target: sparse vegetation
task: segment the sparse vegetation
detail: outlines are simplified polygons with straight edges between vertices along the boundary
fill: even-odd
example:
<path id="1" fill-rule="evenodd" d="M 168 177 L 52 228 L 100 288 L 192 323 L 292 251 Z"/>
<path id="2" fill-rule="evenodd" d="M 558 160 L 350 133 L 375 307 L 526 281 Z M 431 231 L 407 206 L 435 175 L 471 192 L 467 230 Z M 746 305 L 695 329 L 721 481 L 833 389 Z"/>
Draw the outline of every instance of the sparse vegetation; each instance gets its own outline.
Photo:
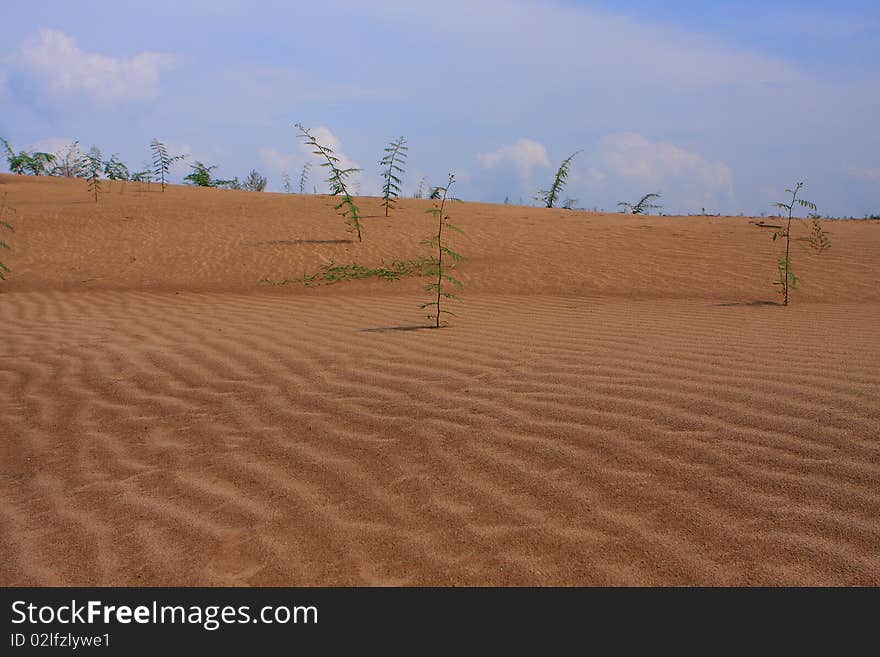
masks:
<path id="1" fill-rule="evenodd" d="M 329 147 L 319 144 L 314 136 L 301 123 L 295 123 L 306 143 L 314 149 L 313 153 L 324 159 L 320 166 L 327 168 L 329 173 L 328 182 L 330 186 L 331 196 L 341 196 L 342 200 L 334 208 L 340 215 L 344 217 L 350 230 L 355 231 L 358 237 L 358 241 L 362 242 L 362 235 L 360 217 L 360 211 L 351 194 L 347 183 L 353 175 L 360 170 L 356 168 L 341 168 L 339 159 Z"/>
<path id="2" fill-rule="evenodd" d="M 207 165 L 199 161 L 195 161 L 191 166 L 192 172 L 183 179 L 193 186 L 210 187 L 215 186 L 213 178 L 212 171 L 217 168 L 217 165 Z"/>
<path id="3" fill-rule="evenodd" d="M 185 159 L 186 155 L 180 155 L 170 156 L 165 145 L 155 137 L 150 144 L 153 157 L 152 166 L 153 164 L 153 175 L 160 183 L 162 192 L 164 192 L 171 166 L 176 162 Z"/>
<path id="4" fill-rule="evenodd" d="M 286 170 L 282 172 L 282 188 L 285 193 L 292 193 L 292 182 L 289 174 Z"/>
<path id="5" fill-rule="evenodd" d="M 104 175 L 111 181 L 117 180 L 120 181 L 126 181 L 132 178 L 128 167 L 120 158 L 118 154 L 113 154 L 110 159 L 104 163 Z"/>
<path id="6" fill-rule="evenodd" d="M 791 230 L 795 207 L 800 206 L 816 213 L 817 207 L 813 202 L 797 197 L 804 186 L 804 182 L 798 182 L 793 189 L 785 189 L 786 193 L 792 194 L 789 203 L 778 202 L 773 205 L 787 214 L 787 222 L 785 228 L 774 232 L 773 237 L 774 242 L 781 237 L 785 239 L 785 256 L 777 261 L 778 279 L 775 284 L 780 286 L 780 292 L 783 297 L 783 305 L 788 306 L 790 297 L 790 290 L 796 290 L 799 282 L 798 277 L 792 272 L 791 261 Z M 830 241 L 824 233 L 819 219 L 814 217 L 812 232 L 808 242 L 810 246 L 820 253 L 830 247 Z"/>
<path id="7" fill-rule="evenodd" d="M 413 194 L 413 198 L 417 199 L 421 199 L 425 197 L 426 190 L 430 190 L 430 186 L 427 177 L 423 176 L 420 180 L 417 189 Z"/>
<path id="8" fill-rule="evenodd" d="M 131 174 L 130 181 L 142 183 L 146 182 L 148 187 L 153 180 L 153 173 L 148 168 L 145 170 L 139 171 Z"/>
<path id="9" fill-rule="evenodd" d="M 263 176 L 256 170 L 252 169 L 248 176 L 241 185 L 240 189 L 247 191 L 253 191 L 260 192 L 264 191 L 267 185 L 267 178 Z"/>
<path id="10" fill-rule="evenodd" d="M 196 161 L 190 166 L 192 170 L 191 173 L 184 177 L 184 181 L 193 186 L 206 187 L 216 187 L 221 183 L 226 181 L 215 180 L 212 174 L 213 170 L 217 169 L 219 165 L 206 165 L 200 161 Z"/>
<path id="11" fill-rule="evenodd" d="M 113 154 L 110 159 L 103 163 L 104 170 L 104 174 L 109 181 L 108 191 L 111 189 L 114 181 L 119 181 L 121 191 L 125 190 L 124 182 L 131 179 L 131 174 L 127 165 L 123 162 L 118 154 Z"/>
<path id="12" fill-rule="evenodd" d="M 288 278 L 275 282 L 264 278 L 260 282 L 275 285 L 283 285 L 293 283 L 301 283 L 307 286 L 331 285 L 339 282 L 372 278 L 378 278 L 388 280 L 397 280 L 405 276 L 416 275 L 423 275 L 428 267 L 434 261 L 430 258 L 422 257 L 417 259 L 405 260 L 393 260 L 390 266 L 366 267 L 354 263 L 348 264 L 337 264 L 333 262 L 321 265 L 319 272 L 296 279 Z"/>
<path id="13" fill-rule="evenodd" d="M 55 160 L 56 156 L 52 154 L 38 151 L 34 152 L 22 151 L 15 153 L 10 144 L 4 139 L 0 139 L 2 143 L 4 152 L 10 171 L 15 174 L 40 176 L 41 175 L 50 175 L 49 167 Z"/>
<path id="14" fill-rule="evenodd" d="M 384 182 L 382 190 L 383 205 L 385 209 L 385 216 L 389 216 L 389 211 L 395 204 L 401 191 L 402 181 L 401 177 L 405 171 L 404 166 L 406 161 L 408 149 L 405 138 L 401 135 L 396 141 L 392 141 L 384 150 L 385 154 L 379 163 L 383 168 L 383 176 Z"/>
<path id="15" fill-rule="evenodd" d="M 306 191 L 306 187 L 308 183 L 310 171 L 312 166 L 312 162 L 306 162 L 302 168 L 299 180 L 299 193 L 302 194 L 308 193 Z"/>
<path id="16" fill-rule="evenodd" d="M 5 192 L 0 197 L 0 230 L 14 232 L 13 225 L 7 220 L 15 213 L 15 209 L 10 206 L 7 202 Z M 6 274 L 10 273 L 11 269 L 0 259 L 0 281 L 6 281 Z M 0 250 L 10 251 L 12 249 L 6 241 L 0 238 Z"/>
<path id="17" fill-rule="evenodd" d="M 819 217 L 811 217 L 810 235 L 808 241 L 810 247 L 819 255 L 831 247 L 831 243 L 830 239 L 825 232 Z"/>
<path id="18" fill-rule="evenodd" d="M 56 153 L 54 162 L 51 171 L 51 175 L 72 178 L 81 177 L 83 172 L 82 165 L 84 155 L 80 149 L 78 141 L 74 141 L 64 149 Z"/>
<path id="19" fill-rule="evenodd" d="M 443 232 L 445 228 L 462 234 L 461 229 L 450 223 L 444 212 L 449 190 L 455 181 L 454 174 L 450 173 L 446 186 L 437 188 L 440 192 L 439 204 L 426 211 L 434 216 L 437 220 L 437 233 L 421 243 L 432 251 L 436 250 L 436 258 L 433 258 L 426 271 L 427 275 L 436 277 L 436 281 L 425 286 L 425 290 L 437 295 L 432 301 L 421 304 L 420 308 L 435 308 L 428 317 L 434 320 L 434 328 L 440 328 L 442 314 L 454 315 L 455 314 L 442 308 L 442 300 L 457 300 L 456 294 L 447 291 L 448 285 L 444 288 L 444 282 L 458 288 L 463 288 L 463 284 L 449 273 L 454 269 L 455 264 L 449 264 L 449 260 L 460 262 L 464 260 L 464 256 L 452 250 L 444 239 Z M 444 264 L 444 256 L 448 258 Z"/>
<path id="20" fill-rule="evenodd" d="M 101 186 L 101 174 L 104 164 L 100 150 L 94 147 L 83 157 L 83 175 L 87 182 L 87 188 L 90 194 L 94 194 L 94 199 L 97 204 Z"/>
<path id="21" fill-rule="evenodd" d="M 535 199 L 543 203 L 546 208 L 554 208 L 567 182 L 572 161 L 582 151 L 577 151 L 567 158 L 563 160 L 558 169 L 553 182 L 548 190 L 539 190 L 538 195 Z M 572 205 L 576 201 L 572 199 Z"/>
<path id="22" fill-rule="evenodd" d="M 658 193 L 650 193 L 644 195 L 639 201 L 634 204 L 624 202 L 620 202 L 616 205 L 623 208 L 622 212 L 636 215 L 641 214 L 649 214 L 651 209 L 659 209 L 663 206 L 651 202 L 655 199 L 659 199 L 661 195 Z"/>

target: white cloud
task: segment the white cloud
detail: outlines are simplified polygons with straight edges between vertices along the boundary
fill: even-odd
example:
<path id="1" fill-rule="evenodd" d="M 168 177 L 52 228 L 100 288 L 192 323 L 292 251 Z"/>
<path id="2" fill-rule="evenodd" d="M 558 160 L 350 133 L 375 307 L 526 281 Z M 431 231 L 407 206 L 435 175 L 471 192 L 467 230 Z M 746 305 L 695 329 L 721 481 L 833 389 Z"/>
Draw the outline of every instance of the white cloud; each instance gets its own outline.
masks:
<path id="1" fill-rule="evenodd" d="M 582 173 L 574 171 L 570 181 L 573 191 L 587 192 L 587 198 L 606 197 L 610 194 L 617 200 L 650 192 L 662 193 L 664 206 L 673 211 L 716 208 L 733 200 L 733 172 L 726 163 L 711 161 L 701 155 L 665 141 L 652 141 L 637 133 L 622 132 L 604 136 L 589 158 L 594 164 Z"/>
<path id="2" fill-rule="evenodd" d="M 550 162 L 546 148 L 534 140 L 523 138 L 514 143 L 487 154 L 479 154 L 478 159 L 485 168 L 492 169 L 503 163 L 510 163 L 515 166 L 521 178 L 525 181 L 530 179 L 534 169 L 538 167 L 550 167 Z"/>
<path id="3" fill-rule="evenodd" d="M 103 54 L 86 52 L 78 47 L 74 39 L 61 31 L 41 28 L 37 35 L 26 41 L 10 60 L 14 68 L 21 73 L 32 76 L 47 93 L 60 96 L 82 93 L 103 104 L 111 104 L 123 101 L 149 101 L 158 95 L 160 71 L 170 66 L 174 59 L 170 55 L 152 52 L 143 52 L 130 58 L 114 58 Z"/>
<path id="4" fill-rule="evenodd" d="M 627 178 L 635 179 L 644 184 L 655 187 L 673 179 L 686 179 L 715 190 L 731 191 L 733 183 L 733 175 L 730 167 L 721 162 L 711 162 L 700 155 L 686 150 L 668 142 L 651 142 L 640 134 L 627 132 L 610 135 L 602 139 L 599 146 L 599 157 L 604 166 L 614 174 Z"/>
<path id="5" fill-rule="evenodd" d="M 263 147 L 259 149 L 259 156 L 263 164 L 272 171 L 279 172 L 285 171 L 292 173 L 303 165 L 303 158 L 300 156 L 284 153 L 272 147 Z"/>
<path id="6" fill-rule="evenodd" d="M 584 173 L 580 174 L 575 170 L 570 177 L 573 184 L 576 184 L 580 183 L 591 188 L 595 188 L 604 183 L 607 177 L 606 173 L 601 170 L 594 167 L 589 167 Z"/>

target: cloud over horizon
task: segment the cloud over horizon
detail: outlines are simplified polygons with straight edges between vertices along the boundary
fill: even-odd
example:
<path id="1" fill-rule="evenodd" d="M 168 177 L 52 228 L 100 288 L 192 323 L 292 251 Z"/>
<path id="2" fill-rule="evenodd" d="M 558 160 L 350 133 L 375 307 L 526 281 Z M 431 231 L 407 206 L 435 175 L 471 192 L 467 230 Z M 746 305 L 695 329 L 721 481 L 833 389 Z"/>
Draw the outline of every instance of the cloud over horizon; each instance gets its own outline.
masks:
<path id="1" fill-rule="evenodd" d="M 99 103 L 110 104 L 125 101 L 149 101 L 156 97 L 159 87 L 160 71 L 172 65 L 174 59 L 171 55 L 153 52 L 143 52 L 128 58 L 114 58 L 103 54 L 86 52 L 78 47 L 75 39 L 59 30 L 40 28 L 37 34 L 27 39 L 7 60 L 15 71 L 28 77 L 45 93 L 56 96 L 66 96 L 79 92 Z"/>

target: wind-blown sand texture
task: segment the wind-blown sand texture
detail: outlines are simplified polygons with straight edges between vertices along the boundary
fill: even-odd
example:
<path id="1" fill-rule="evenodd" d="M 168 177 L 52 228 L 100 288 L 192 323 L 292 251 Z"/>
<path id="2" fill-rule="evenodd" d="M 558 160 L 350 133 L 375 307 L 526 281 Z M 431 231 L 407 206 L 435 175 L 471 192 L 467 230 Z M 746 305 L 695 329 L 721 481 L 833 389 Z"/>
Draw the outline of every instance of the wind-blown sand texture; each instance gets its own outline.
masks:
<path id="1" fill-rule="evenodd" d="M 11 252 L 2 256 L 14 271 L 0 287 L 0 585 L 503 585 L 880 584 L 880 225 L 875 221 L 828 221 L 832 250 L 816 258 L 796 244 L 794 267 L 802 281 L 790 307 L 782 309 L 772 286 L 780 245 L 748 218 L 636 217 L 466 203 L 452 204 L 450 218 L 466 232 L 454 244 L 470 258 L 456 273 L 466 285 L 451 326 L 443 330 L 403 330 L 423 324 L 421 279 L 356 281 L 315 288 L 258 284 L 261 278 L 299 277 L 330 260 L 371 265 L 422 254 L 418 241 L 432 232 L 428 201 L 407 200 L 386 220 L 376 199 L 363 199 L 366 242 L 351 243 L 329 197 L 268 194 L 116 184 L 94 204 L 81 181 L 3 176 L 0 187 L 17 211 Z"/>

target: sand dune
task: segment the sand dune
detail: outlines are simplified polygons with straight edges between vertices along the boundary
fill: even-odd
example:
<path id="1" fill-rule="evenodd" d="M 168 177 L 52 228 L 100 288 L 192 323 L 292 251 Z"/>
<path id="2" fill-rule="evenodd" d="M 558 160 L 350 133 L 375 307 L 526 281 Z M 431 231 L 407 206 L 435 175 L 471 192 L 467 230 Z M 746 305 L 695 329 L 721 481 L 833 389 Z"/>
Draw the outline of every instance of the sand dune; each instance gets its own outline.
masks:
<path id="1" fill-rule="evenodd" d="M 0 176 L 0 190 L 17 209 L 9 280 L 0 285 L 0 387 L 0 585 L 631 584 L 880 584 L 880 311 L 878 222 L 830 222 L 833 249 L 817 258 L 797 248 L 794 263 L 803 284 L 788 309 L 771 304 L 778 244 L 747 218 L 633 217 L 465 203 L 452 206 L 452 218 L 465 230 L 456 247 L 470 258 L 458 271 L 466 286 L 451 328 L 423 331 L 421 280 L 360 281 L 316 288 L 258 283 L 311 273 L 328 260 L 372 265 L 420 255 L 419 240 L 431 231 L 427 201 L 405 200 L 391 218 L 381 216 L 378 199 L 364 199 L 366 242 L 352 243 L 326 197 L 246 193 L 174 187 L 163 193 L 116 186 L 95 205 L 77 181 Z"/>

